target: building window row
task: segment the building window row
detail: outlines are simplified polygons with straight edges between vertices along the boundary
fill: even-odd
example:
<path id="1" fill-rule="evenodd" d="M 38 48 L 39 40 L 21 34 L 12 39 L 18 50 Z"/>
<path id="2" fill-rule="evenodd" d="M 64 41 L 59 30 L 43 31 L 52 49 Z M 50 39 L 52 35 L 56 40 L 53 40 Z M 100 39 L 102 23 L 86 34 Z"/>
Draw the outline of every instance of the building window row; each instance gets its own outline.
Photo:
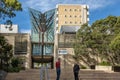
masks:
<path id="1" fill-rule="evenodd" d="M 75 22 L 69 21 L 70 22 L 65 21 L 65 24 L 81 24 L 81 22 L 77 22 L 76 20 Z"/>
<path id="2" fill-rule="evenodd" d="M 64 9 L 64 11 L 81 11 L 81 9 Z"/>
<path id="3" fill-rule="evenodd" d="M 56 24 L 58 24 L 58 20 L 57 19 Z"/>
<path id="4" fill-rule="evenodd" d="M 74 18 L 79 17 L 81 18 L 81 15 L 77 15 L 79 16 L 75 15 L 71 16 L 73 15 L 65 15 L 65 17 L 76 17 Z"/>

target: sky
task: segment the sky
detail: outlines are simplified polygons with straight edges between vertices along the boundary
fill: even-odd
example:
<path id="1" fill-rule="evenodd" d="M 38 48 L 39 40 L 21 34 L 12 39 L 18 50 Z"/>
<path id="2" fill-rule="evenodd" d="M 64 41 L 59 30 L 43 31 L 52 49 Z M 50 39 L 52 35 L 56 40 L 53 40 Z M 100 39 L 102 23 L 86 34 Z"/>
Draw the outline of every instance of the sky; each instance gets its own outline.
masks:
<path id="1" fill-rule="evenodd" d="M 112 16 L 120 16 L 120 0 L 19 0 L 19 1 L 22 5 L 23 11 L 21 12 L 16 12 L 16 17 L 15 17 L 11 19 L 13 22 L 13 24 L 18 24 L 19 28 L 19 31 L 23 33 L 30 33 L 31 29 L 31 24 L 30 19 L 29 12 L 28 8 L 32 8 L 42 12 L 44 13 L 44 12 L 55 8 L 57 4 L 84 4 L 89 6 L 89 19 L 90 19 L 89 23 L 90 25 L 96 21 L 97 20 L 103 19 L 106 18 L 106 17 L 111 15 Z"/>

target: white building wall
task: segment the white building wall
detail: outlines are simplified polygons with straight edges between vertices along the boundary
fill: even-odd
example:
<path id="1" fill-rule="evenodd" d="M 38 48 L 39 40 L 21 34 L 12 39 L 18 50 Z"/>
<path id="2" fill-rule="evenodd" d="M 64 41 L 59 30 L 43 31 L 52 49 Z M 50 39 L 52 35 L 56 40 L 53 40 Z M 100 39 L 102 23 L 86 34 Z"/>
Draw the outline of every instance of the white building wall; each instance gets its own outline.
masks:
<path id="1" fill-rule="evenodd" d="M 8 25 L 0 24 L 0 33 L 18 33 L 18 25 L 13 24 L 12 26 Z"/>
<path id="2" fill-rule="evenodd" d="M 88 9 L 89 9 L 88 5 L 83 5 L 82 8 L 82 24 L 88 23 L 89 21 L 89 17 L 88 19 L 89 13 Z"/>

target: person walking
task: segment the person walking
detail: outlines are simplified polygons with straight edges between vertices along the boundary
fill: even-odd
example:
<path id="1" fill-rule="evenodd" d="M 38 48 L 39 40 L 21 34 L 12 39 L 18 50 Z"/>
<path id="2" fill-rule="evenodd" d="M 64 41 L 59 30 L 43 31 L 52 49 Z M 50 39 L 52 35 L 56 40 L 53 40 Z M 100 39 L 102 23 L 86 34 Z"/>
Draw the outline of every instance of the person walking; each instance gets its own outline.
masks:
<path id="1" fill-rule="evenodd" d="M 60 78 L 61 71 L 60 64 L 60 59 L 59 57 L 56 63 L 56 71 L 57 75 L 56 80 L 59 80 Z"/>
<path id="2" fill-rule="evenodd" d="M 76 63 L 75 63 L 73 68 L 74 76 L 74 80 L 79 80 L 79 77 L 78 76 L 80 68 L 78 64 Z"/>

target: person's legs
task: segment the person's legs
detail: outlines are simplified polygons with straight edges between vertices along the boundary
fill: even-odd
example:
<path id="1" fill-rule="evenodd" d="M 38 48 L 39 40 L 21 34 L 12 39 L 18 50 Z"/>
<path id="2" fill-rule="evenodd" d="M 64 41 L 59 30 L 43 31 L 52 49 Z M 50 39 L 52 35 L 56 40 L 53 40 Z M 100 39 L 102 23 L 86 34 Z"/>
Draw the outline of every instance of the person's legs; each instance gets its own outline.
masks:
<path id="1" fill-rule="evenodd" d="M 58 69 L 56 69 L 56 71 L 57 75 L 56 80 L 60 80 L 58 78 Z"/>
<path id="2" fill-rule="evenodd" d="M 56 80 L 59 80 L 61 71 L 59 70 L 61 69 L 57 69 L 57 76 Z"/>
<path id="3" fill-rule="evenodd" d="M 79 80 L 78 73 L 76 73 L 76 80 Z"/>
<path id="4" fill-rule="evenodd" d="M 79 80 L 78 73 L 74 73 L 74 78 L 75 80 Z"/>

